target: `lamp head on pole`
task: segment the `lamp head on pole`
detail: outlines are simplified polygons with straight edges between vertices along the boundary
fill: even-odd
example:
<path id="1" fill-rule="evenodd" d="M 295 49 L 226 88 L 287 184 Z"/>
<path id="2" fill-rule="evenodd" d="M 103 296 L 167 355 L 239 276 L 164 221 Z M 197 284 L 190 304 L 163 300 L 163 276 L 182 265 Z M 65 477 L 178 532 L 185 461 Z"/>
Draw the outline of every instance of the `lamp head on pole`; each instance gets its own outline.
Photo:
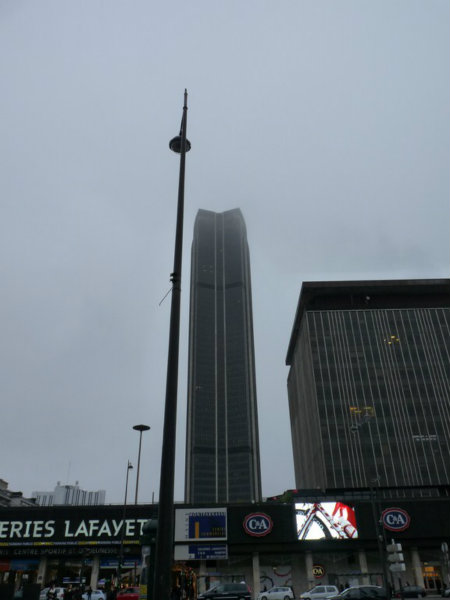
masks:
<path id="1" fill-rule="evenodd" d="M 176 153 L 181 154 L 182 137 L 183 136 L 179 135 L 175 137 L 169 142 L 169 148 Z M 185 152 L 188 152 L 191 148 L 191 144 L 187 138 L 185 141 Z"/>
<path id="2" fill-rule="evenodd" d="M 128 470 L 133 469 L 133 466 L 131 462 L 129 460 L 128 463 L 127 468 Z"/>
<path id="3" fill-rule="evenodd" d="M 137 425 L 133 426 L 133 429 L 141 432 L 146 431 L 148 431 L 150 428 L 150 426 L 142 424 Z"/>

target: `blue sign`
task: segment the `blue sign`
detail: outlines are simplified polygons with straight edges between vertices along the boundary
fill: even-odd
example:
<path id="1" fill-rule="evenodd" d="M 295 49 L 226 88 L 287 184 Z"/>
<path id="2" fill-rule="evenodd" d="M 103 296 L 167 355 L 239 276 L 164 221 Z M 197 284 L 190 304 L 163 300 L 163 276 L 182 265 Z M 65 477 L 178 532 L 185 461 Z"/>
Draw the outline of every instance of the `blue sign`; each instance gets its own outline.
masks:
<path id="1" fill-rule="evenodd" d="M 37 569 L 39 563 L 39 559 L 11 559 L 10 566 L 11 570 L 20 571 L 24 571 Z"/>
<path id="2" fill-rule="evenodd" d="M 210 543 L 214 541 L 225 541 L 227 538 L 227 508 L 201 508 L 199 509 L 176 509 L 175 518 L 175 542 L 190 541 L 203 542 Z"/>
<path id="3" fill-rule="evenodd" d="M 118 568 L 118 559 L 114 558 L 102 558 L 99 565 L 103 568 Z M 129 568 L 134 568 L 141 565 L 141 560 L 137 557 L 135 558 L 124 558 L 122 562 L 122 567 Z"/>
<path id="4" fill-rule="evenodd" d="M 226 537 L 226 515 L 219 511 L 215 512 L 203 513 L 199 511 L 189 516 L 189 539 L 195 539 L 212 537 L 221 538 Z"/>
<path id="5" fill-rule="evenodd" d="M 189 558 L 193 560 L 222 560 L 228 558 L 228 552 L 226 544 L 219 544 L 207 545 L 203 544 L 199 545 L 189 544 Z"/>

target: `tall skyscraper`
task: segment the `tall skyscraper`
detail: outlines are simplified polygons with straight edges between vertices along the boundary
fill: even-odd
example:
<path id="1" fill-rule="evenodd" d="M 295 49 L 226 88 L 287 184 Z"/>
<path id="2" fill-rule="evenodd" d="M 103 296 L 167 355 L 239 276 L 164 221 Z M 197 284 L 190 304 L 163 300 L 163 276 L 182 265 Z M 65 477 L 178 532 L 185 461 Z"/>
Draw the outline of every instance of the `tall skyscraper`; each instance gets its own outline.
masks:
<path id="1" fill-rule="evenodd" d="M 286 361 L 289 366 L 288 389 L 296 480 L 297 488 L 366 487 L 374 478 L 380 486 L 423 486 L 448 484 L 450 477 L 450 280 L 427 280 L 336 282 L 303 283 Z"/>
<path id="2" fill-rule="evenodd" d="M 250 266 L 245 224 L 241 211 L 235 208 L 222 214 L 200 209 L 195 221 L 191 260 L 190 325 L 185 495 L 186 502 L 210 502 L 257 501 L 261 495 L 260 469 L 252 314 Z"/>

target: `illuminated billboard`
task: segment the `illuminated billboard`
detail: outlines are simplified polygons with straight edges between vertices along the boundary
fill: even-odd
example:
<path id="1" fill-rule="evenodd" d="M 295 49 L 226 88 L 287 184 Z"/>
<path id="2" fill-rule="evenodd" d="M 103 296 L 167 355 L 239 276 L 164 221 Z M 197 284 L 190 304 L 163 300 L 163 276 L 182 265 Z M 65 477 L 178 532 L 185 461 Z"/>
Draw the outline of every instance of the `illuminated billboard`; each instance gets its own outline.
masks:
<path id="1" fill-rule="evenodd" d="M 334 539 L 353 539 L 358 537 L 358 532 L 356 526 L 356 522 L 354 509 L 347 505 L 339 502 L 326 502 L 322 503 L 295 503 L 298 540 L 305 540 Z"/>
<path id="2" fill-rule="evenodd" d="M 199 509 L 176 509 L 175 514 L 175 542 L 186 541 L 206 541 L 221 540 L 225 541 L 227 538 L 227 508 L 203 508 Z"/>

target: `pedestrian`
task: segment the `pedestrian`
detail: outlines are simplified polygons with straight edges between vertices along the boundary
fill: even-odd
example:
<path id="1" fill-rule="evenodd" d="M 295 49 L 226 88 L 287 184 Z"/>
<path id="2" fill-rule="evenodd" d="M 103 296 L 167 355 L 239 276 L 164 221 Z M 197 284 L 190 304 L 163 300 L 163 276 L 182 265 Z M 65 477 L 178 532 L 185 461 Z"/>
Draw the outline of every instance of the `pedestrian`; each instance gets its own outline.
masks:
<path id="1" fill-rule="evenodd" d="M 66 589 L 65 588 L 64 595 L 64 600 L 74 600 L 74 591 L 71 584 L 70 583 Z"/>
<path id="2" fill-rule="evenodd" d="M 57 592 L 54 581 L 50 586 L 47 592 L 47 600 L 57 600 Z"/>
<path id="3" fill-rule="evenodd" d="M 83 590 L 81 586 L 77 586 L 73 592 L 73 600 L 82 600 L 82 598 Z"/>

